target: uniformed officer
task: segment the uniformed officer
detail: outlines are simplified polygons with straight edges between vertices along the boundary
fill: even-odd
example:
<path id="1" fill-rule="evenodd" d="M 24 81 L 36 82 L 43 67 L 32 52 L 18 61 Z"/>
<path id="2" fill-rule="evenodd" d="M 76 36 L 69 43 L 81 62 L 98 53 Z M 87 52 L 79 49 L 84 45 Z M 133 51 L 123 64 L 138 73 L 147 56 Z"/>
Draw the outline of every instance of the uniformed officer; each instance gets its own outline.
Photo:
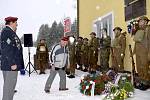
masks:
<path id="1" fill-rule="evenodd" d="M 111 40 L 110 36 L 108 36 L 107 31 L 107 30 L 105 27 L 102 31 L 102 37 L 100 39 L 100 65 L 102 69 L 100 70 L 107 71 L 109 68 L 109 58 L 110 54 Z"/>
<path id="2" fill-rule="evenodd" d="M 82 66 L 81 57 L 81 47 L 83 43 L 83 38 L 82 37 L 78 37 L 77 43 L 76 46 L 76 59 L 77 65 L 77 69 L 81 70 Z"/>
<path id="3" fill-rule="evenodd" d="M 45 39 L 41 39 L 40 42 L 41 43 L 38 43 L 36 54 L 37 54 L 37 59 L 39 63 L 39 65 L 40 73 L 38 74 L 45 74 L 45 70 L 48 63 L 49 59 L 48 49 L 46 43 L 45 44 Z"/>
<path id="4" fill-rule="evenodd" d="M 150 21 L 147 17 L 143 16 L 141 17 L 140 17 L 138 21 L 139 27 L 139 28 L 136 33 L 134 37 L 135 45 L 134 52 L 136 55 L 136 65 L 138 74 L 142 81 L 141 80 L 142 84 L 147 85 L 149 85 L 150 83 L 149 84 L 150 80 L 150 72 L 149 68 L 150 56 L 150 26 L 148 24 L 149 20 Z M 146 89 L 149 87 L 145 88 Z"/>
<path id="5" fill-rule="evenodd" d="M 121 33 L 122 29 L 119 27 L 115 27 L 113 30 L 115 34 L 115 38 L 112 43 L 112 67 L 117 71 L 123 71 L 124 69 L 124 60 L 126 45 L 126 37 L 124 33 Z"/>
<path id="6" fill-rule="evenodd" d="M 82 56 L 81 54 L 82 66 L 82 70 L 85 72 L 87 72 L 89 67 L 89 59 L 88 61 L 89 57 L 88 56 L 89 52 L 88 39 L 89 38 L 84 38 L 83 40 L 83 44 L 81 48 Z"/>
<path id="7" fill-rule="evenodd" d="M 69 58 L 69 68 L 68 70 L 70 73 L 71 74 L 67 77 L 71 78 L 75 78 L 75 74 L 76 62 L 76 52 L 75 48 L 76 50 L 75 44 L 76 46 L 75 42 L 76 44 L 75 37 L 74 36 L 70 36 L 69 39 L 68 44 Z"/>
<path id="8" fill-rule="evenodd" d="M 96 33 L 95 32 L 91 32 L 90 34 L 91 38 L 89 41 L 89 72 L 94 73 L 96 73 L 97 65 L 98 58 L 98 54 L 99 42 L 97 37 L 96 39 Z"/>
<path id="9" fill-rule="evenodd" d="M 15 86 L 17 81 L 18 71 L 24 69 L 24 65 L 22 49 L 21 42 L 19 38 L 16 33 L 17 27 L 18 26 L 17 22 L 18 18 L 16 17 L 7 17 L 6 19 L 5 17 L 6 24 L 5 22 L 6 27 L 2 30 L 1 35 L 1 69 L 3 73 L 4 82 L 3 91 L 3 95 L 2 100 L 13 100 Z"/>

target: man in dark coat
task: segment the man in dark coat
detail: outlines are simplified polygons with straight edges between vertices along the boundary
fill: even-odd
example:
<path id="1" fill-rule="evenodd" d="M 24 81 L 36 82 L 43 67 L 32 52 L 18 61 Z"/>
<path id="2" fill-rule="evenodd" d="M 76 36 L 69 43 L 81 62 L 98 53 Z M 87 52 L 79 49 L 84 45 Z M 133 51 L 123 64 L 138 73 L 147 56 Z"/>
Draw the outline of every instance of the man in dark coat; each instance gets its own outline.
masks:
<path id="1" fill-rule="evenodd" d="M 7 17 L 6 19 L 5 17 L 6 24 L 5 22 L 6 26 L 2 31 L 1 34 L 1 69 L 3 73 L 4 82 L 3 91 L 3 95 L 2 100 L 13 100 L 15 86 L 16 86 L 18 71 L 22 69 L 24 69 L 24 65 L 22 49 L 21 42 L 19 38 L 16 33 L 17 27 L 17 19 L 19 18 L 13 17 Z"/>

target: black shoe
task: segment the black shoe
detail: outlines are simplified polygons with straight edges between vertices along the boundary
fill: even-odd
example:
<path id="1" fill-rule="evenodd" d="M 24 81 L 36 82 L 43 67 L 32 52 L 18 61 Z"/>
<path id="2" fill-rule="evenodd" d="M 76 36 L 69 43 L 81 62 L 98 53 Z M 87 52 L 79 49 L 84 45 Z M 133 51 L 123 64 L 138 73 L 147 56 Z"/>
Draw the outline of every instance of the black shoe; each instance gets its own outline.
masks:
<path id="1" fill-rule="evenodd" d="M 44 89 L 45 93 L 50 93 L 50 90 L 45 90 Z"/>
<path id="2" fill-rule="evenodd" d="M 92 71 L 89 73 L 93 74 L 96 74 L 96 71 Z"/>
<path id="3" fill-rule="evenodd" d="M 135 85 L 135 88 L 140 90 L 145 91 L 150 88 L 150 86 L 148 85 L 146 85 L 142 83 L 139 83 Z"/>
<path id="4" fill-rule="evenodd" d="M 149 89 L 149 85 L 146 85 L 141 83 L 139 87 L 140 90 L 147 91 L 145 90 Z"/>
<path id="5" fill-rule="evenodd" d="M 71 73 L 68 71 L 66 71 L 66 74 L 69 75 Z"/>
<path id="6" fill-rule="evenodd" d="M 77 69 L 77 70 L 81 70 L 83 68 L 80 67 L 78 68 Z"/>
<path id="7" fill-rule="evenodd" d="M 59 88 L 59 91 L 63 91 L 70 90 L 68 88 L 64 88 L 64 89 Z"/>
<path id="8" fill-rule="evenodd" d="M 17 93 L 17 90 L 14 90 L 14 93 Z"/>
<path id="9" fill-rule="evenodd" d="M 70 78 L 75 78 L 75 76 L 73 75 L 70 75 L 66 77 Z"/>
<path id="10" fill-rule="evenodd" d="M 42 74 L 47 74 L 44 72 L 40 72 L 39 74 L 41 75 Z"/>
<path id="11" fill-rule="evenodd" d="M 82 71 L 86 72 L 89 70 L 85 69 Z"/>

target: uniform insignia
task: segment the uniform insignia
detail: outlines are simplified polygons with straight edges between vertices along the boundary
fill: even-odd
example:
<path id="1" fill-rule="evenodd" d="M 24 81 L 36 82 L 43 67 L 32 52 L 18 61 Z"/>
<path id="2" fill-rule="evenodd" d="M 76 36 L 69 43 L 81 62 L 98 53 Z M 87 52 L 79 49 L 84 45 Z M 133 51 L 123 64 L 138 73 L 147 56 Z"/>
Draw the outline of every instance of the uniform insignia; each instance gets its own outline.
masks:
<path id="1" fill-rule="evenodd" d="M 14 37 L 16 44 L 17 48 L 20 49 L 21 47 L 20 41 L 18 37 L 16 36 Z"/>
<path id="2" fill-rule="evenodd" d="M 11 43 L 11 40 L 8 38 L 6 42 L 9 44 Z"/>

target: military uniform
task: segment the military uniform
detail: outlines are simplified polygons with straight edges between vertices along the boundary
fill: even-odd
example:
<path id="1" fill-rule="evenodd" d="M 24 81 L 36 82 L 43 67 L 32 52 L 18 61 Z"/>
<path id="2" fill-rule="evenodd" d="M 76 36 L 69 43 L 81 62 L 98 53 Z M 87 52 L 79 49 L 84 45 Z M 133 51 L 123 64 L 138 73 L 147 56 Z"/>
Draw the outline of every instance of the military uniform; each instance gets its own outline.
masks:
<path id="1" fill-rule="evenodd" d="M 81 69 L 82 64 L 81 55 L 82 55 L 81 52 L 82 54 L 81 49 L 83 42 L 82 41 L 83 38 L 82 37 L 78 37 L 82 40 L 80 42 L 79 40 L 76 45 L 76 61 L 79 67 L 78 69 Z"/>
<path id="2" fill-rule="evenodd" d="M 75 76 L 73 75 L 75 75 L 76 61 L 76 50 L 74 49 L 76 49 L 75 45 L 75 41 L 72 43 L 69 42 L 68 44 L 69 56 L 69 70 L 68 71 L 70 72 L 70 76 L 67 77 L 71 78 L 74 78 Z"/>
<path id="3" fill-rule="evenodd" d="M 82 69 L 83 71 L 87 71 L 89 66 L 89 57 L 87 56 L 89 53 L 88 39 L 86 38 L 84 38 L 84 40 L 83 44 L 81 48 L 82 56 L 81 55 L 82 65 Z"/>
<path id="4" fill-rule="evenodd" d="M 94 37 L 96 36 L 96 33 L 93 32 L 89 35 L 93 35 L 95 36 L 90 39 L 92 40 L 89 40 L 89 72 L 95 72 L 97 68 L 98 55 L 98 51 L 99 43 L 98 38 Z"/>
<path id="5" fill-rule="evenodd" d="M 37 57 L 37 59 L 39 64 L 40 74 L 44 74 L 45 72 L 46 67 L 48 63 L 49 59 L 48 49 L 46 44 L 44 43 L 39 43 L 37 47 L 37 53 L 36 51 Z"/>
<path id="6" fill-rule="evenodd" d="M 126 37 L 124 33 L 121 33 L 122 29 L 119 27 L 117 27 L 113 30 L 116 31 L 114 30 L 119 30 L 121 31 L 115 34 L 115 38 L 112 43 L 112 67 L 117 71 L 123 71 L 124 69 L 124 58 L 125 54 L 126 42 Z"/>
<path id="7" fill-rule="evenodd" d="M 111 40 L 110 36 L 104 37 L 106 38 L 102 37 L 100 40 L 100 65 L 102 69 L 103 70 L 107 70 L 109 67 L 109 60 L 110 50 L 111 44 Z"/>
<path id="8" fill-rule="evenodd" d="M 150 57 L 150 26 L 146 25 L 143 26 L 145 27 L 139 27 L 139 28 L 134 37 L 135 45 L 134 52 L 136 55 L 136 65 L 138 74 L 141 79 L 148 81 L 150 81 L 150 71 L 149 67 Z M 147 17 L 142 17 L 138 20 L 140 21 L 141 20 L 145 20 L 149 21 Z"/>

